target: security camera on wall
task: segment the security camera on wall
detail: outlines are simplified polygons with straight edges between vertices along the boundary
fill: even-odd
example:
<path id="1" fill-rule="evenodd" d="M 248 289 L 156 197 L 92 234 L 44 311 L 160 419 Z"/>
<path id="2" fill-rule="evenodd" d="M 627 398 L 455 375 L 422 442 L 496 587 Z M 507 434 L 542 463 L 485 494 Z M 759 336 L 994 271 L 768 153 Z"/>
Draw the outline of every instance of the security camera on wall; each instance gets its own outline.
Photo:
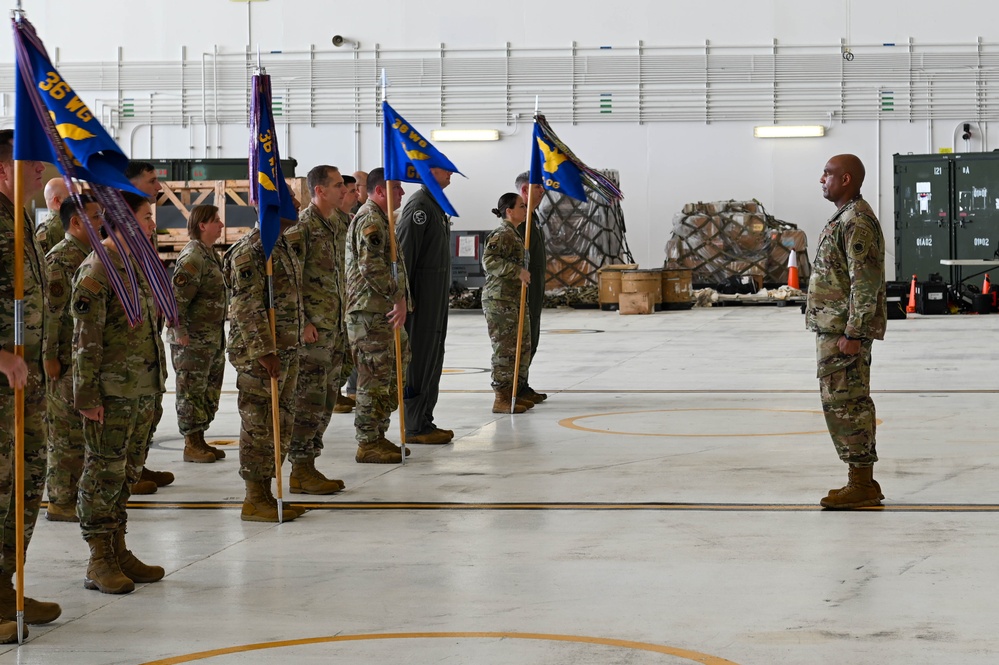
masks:
<path id="1" fill-rule="evenodd" d="M 356 49 L 359 45 L 358 42 L 340 35 L 334 35 L 331 40 L 333 45 L 336 47 L 340 47 L 346 44 L 352 44 Z"/>

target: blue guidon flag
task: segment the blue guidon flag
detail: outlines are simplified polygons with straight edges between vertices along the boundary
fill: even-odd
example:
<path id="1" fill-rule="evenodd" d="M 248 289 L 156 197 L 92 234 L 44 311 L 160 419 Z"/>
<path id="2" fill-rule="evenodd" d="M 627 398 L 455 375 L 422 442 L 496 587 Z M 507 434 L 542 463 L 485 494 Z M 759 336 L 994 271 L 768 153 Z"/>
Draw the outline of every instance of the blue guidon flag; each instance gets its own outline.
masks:
<path id="1" fill-rule="evenodd" d="M 280 219 L 298 219 L 297 212 L 281 168 L 279 151 L 274 128 L 270 76 L 262 73 L 252 76 L 253 93 L 251 99 L 251 132 L 249 158 L 250 202 L 258 206 L 258 218 L 261 240 L 266 258 L 270 258 L 274 246 L 280 234 Z"/>
<path id="2" fill-rule="evenodd" d="M 434 177 L 430 169 L 434 167 L 461 174 L 450 160 L 432 145 L 389 105 L 387 101 L 383 101 L 383 141 L 385 180 L 421 183 L 426 187 L 445 213 L 453 217 L 458 215 Z"/>
<path id="3" fill-rule="evenodd" d="M 87 181 L 94 196 L 106 211 L 105 222 L 121 235 L 151 287 L 159 309 L 170 325 L 177 321 L 177 308 L 168 274 L 153 245 L 143 232 L 119 192 L 123 190 L 145 196 L 123 175 L 128 159 L 86 105 L 53 65 L 33 26 L 22 16 L 16 15 L 12 21 L 16 55 L 14 160 L 51 162 L 57 166 L 73 196 L 79 196 L 73 179 Z M 111 287 L 119 299 L 132 326 L 142 321 L 137 282 L 130 261 L 124 262 L 129 284 L 125 284 L 111 264 L 99 237 L 90 224 L 85 224 L 93 249 L 106 267 Z M 108 233 L 120 252 L 123 248 L 117 233 Z M 77 198 L 79 210 L 85 215 L 85 208 Z"/>
<path id="4" fill-rule="evenodd" d="M 588 201 L 587 189 L 609 203 L 624 197 L 620 189 L 604 176 L 585 164 L 561 141 L 548 124 L 544 116 L 539 114 L 535 116 L 535 122 L 531 148 L 530 184 L 542 184 L 545 189 L 560 192 L 572 198 L 582 201 Z"/>

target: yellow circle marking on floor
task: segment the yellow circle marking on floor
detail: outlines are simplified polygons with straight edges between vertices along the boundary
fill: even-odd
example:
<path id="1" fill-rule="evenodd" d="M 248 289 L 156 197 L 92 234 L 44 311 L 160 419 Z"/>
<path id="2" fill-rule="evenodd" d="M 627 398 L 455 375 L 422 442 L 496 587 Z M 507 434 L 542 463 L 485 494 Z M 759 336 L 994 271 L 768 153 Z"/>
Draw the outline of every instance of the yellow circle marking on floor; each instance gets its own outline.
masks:
<path id="1" fill-rule="evenodd" d="M 633 641 L 583 636 L 551 634 L 500 632 L 416 632 L 404 633 L 341 635 L 269 642 L 243 645 L 195 653 L 148 662 L 141 665 L 177 665 L 237 653 L 325 643 L 395 639 L 470 639 L 477 638 L 537 640 L 601 645 L 669 655 L 705 665 L 739 665 L 729 660 L 681 648 Z"/>
<path id="2" fill-rule="evenodd" d="M 717 412 L 731 412 L 735 411 L 748 412 L 784 413 L 802 413 L 822 415 L 822 411 L 810 410 L 735 408 L 734 408 L 706 408 L 702 409 L 668 409 L 602 413 L 584 415 L 560 420 L 558 425 L 575 430 L 605 434 L 653 437 L 703 437 L 719 438 L 752 437 L 795 436 L 807 435 L 826 434 L 826 429 L 810 431 L 744 433 L 656 433 L 619 431 L 591 428 L 578 424 L 578 421 L 595 418 L 622 416 L 647 413 Z M 877 420 L 877 424 L 882 424 L 882 420 Z"/>

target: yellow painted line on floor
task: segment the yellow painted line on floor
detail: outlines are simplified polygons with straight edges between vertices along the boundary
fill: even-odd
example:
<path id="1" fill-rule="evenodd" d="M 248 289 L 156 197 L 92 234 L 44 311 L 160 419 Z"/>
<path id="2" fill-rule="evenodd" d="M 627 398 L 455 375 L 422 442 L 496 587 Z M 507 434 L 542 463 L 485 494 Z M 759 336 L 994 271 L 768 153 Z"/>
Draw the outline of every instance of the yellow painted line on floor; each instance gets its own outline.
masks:
<path id="1" fill-rule="evenodd" d="M 686 649 L 663 645 L 626 640 L 585 636 L 533 633 L 501 632 L 413 632 L 400 633 L 339 635 L 248 644 L 205 651 L 147 662 L 141 665 L 177 665 L 232 654 L 327 643 L 384 640 L 433 639 L 482 639 L 505 640 L 510 639 L 589 644 L 663 654 L 706 665 L 739 665 L 733 661 Z"/>
<path id="2" fill-rule="evenodd" d="M 666 502 L 604 503 L 568 502 L 562 503 L 468 503 L 446 502 L 384 502 L 310 501 L 284 500 L 299 507 L 311 510 L 344 511 L 424 510 L 433 511 L 668 511 L 739 512 L 804 512 L 825 510 L 816 503 L 800 504 L 746 503 L 688 503 Z M 999 512 L 999 504 L 901 504 L 891 503 L 884 506 L 865 508 L 859 510 L 882 512 L 927 512 L 982 513 Z M 242 501 L 190 502 L 128 502 L 128 509 L 147 510 L 233 510 L 242 508 Z"/>
<path id="3" fill-rule="evenodd" d="M 576 424 L 581 420 L 606 417 L 635 415 L 636 414 L 666 413 L 715 412 L 746 412 L 783 413 L 801 413 L 822 416 L 822 411 L 809 410 L 776 409 L 754 408 L 691 408 L 687 409 L 663 409 L 587 414 L 564 419 L 557 422 L 560 426 L 575 430 L 601 434 L 628 436 L 657 437 L 673 438 L 677 437 L 688 438 L 735 438 L 758 437 L 799 436 L 809 435 L 826 434 L 827 430 L 746 433 L 733 433 L 729 432 L 717 433 L 678 433 L 648 432 L 620 431 L 592 428 Z M 877 420 L 878 425 L 884 424 L 881 420 Z"/>

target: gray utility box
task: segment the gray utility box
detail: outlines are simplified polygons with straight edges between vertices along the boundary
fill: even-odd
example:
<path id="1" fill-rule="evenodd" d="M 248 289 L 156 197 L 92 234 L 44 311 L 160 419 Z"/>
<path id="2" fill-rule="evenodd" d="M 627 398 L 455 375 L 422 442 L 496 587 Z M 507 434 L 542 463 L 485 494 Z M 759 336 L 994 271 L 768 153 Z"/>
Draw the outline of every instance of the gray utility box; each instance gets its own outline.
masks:
<path id="1" fill-rule="evenodd" d="M 999 153 L 961 153 L 963 154 L 894 155 L 896 279 L 903 282 L 916 275 L 919 282 L 927 281 L 931 274 L 939 273 L 946 283 L 953 285 L 962 277 L 959 269 L 941 265 L 940 259 L 994 259 L 999 249 Z"/>
<path id="2" fill-rule="evenodd" d="M 482 288 L 485 283 L 485 274 L 481 261 L 486 238 L 491 231 L 452 231 L 450 232 L 451 254 L 451 282 L 466 288 Z"/>

